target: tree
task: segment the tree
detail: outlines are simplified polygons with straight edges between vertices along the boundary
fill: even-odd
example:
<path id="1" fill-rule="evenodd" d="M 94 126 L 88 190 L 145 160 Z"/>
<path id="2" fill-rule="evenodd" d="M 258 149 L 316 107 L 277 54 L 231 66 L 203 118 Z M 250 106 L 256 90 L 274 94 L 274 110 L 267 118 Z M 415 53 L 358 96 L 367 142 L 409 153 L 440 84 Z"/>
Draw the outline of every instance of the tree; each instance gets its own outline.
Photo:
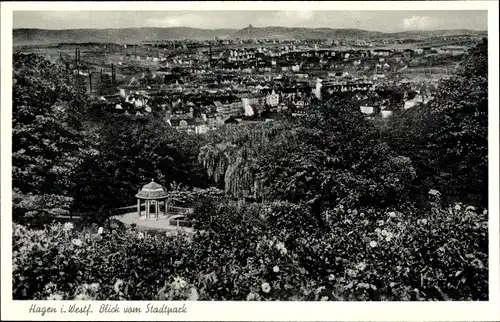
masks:
<path id="1" fill-rule="evenodd" d="M 13 58 L 14 83 L 13 88 L 13 126 L 12 130 L 13 140 L 12 152 L 14 201 L 14 218 L 66 214 L 68 213 L 73 201 L 71 191 L 74 184 L 73 175 L 86 152 L 85 142 L 81 133 L 82 125 L 79 118 L 86 112 L 87 104 L 85 89 L 72 85 L 75 79 L 55 65 L 34 54 L 25 55 L 16 53 Z"/>
<path id="2" fill-rule="evenodd" d="M 257 156 L 270 139 L 276 135 L 282 128 L 284 124 L 279 122 L 276 124 L 264 124 L 256 126 L 250 125 L 244 125 L 240 126 L 228 125 L 222 127 L 215 132 L 211 134 L 207 144 L 201 148 L 198 159 L 206 170 L 208 175 L 218 186 L 223 187 L 227 195 L 237 198 L 242 199 L 250 197 L 255 198 L 261 198 L 261 188 L 260 181 L 257 177 L 259 170 L 257 166 Z"/>
<path id="3" fill-rule="evenodd" d="M 418 176 L 413 185 L 415 192 L 426 193 L 430 187 L 447 193 L 446 195 L 466 197 L 470 195 L 479 195 L 483 203 L 487 204 L 488 186 L 488 95 L 487 60 L 487 41 L 484 40 L 469 52 L 457 73 L 449 79 L 440 81 L 434 97 L 427 105 L 416 106 L 399 114 L 397 118 L 390 119 L 389 126 L 381 132 L 389 145 L 400 154 L 410 158 L 417 170 Z"/>
<path id="4" fill-rule="evenodd" d="M 447 189 L 458 194 L 481 194 L 487 201 L 488 181 L 488 87 L 487 40 L 485 39 L 469 52 L 456 75 L 448 80 L 441 81 L 435 97 L 429 104 L 430 113 L 436 118 L 439 124 L 429 136 L 429 143 L 436 154 L 439 169 L 448 178 Z"/>
<path id="5" fill-rule="evenodd" d="M 206 170 L 209 178 L 213 179 L 216 185 L 221 185 L 221 183 L 224 183 L 225 175 L 227 169 L 229 165 L 231 154 L 233 153 L 232 150 L 236 149 L 236 145 L 232 144 L 233 143 L 223 142 L 225 143 L 213 144 L 210 143 L 201 147 L 200 152 L 198 157 L 199 161 L 203 166 Z"/>
<path id="6" fill-rule="evenodd" d="M 87 158 L 78 171 L 75 177 L 77 188 L 75 192 L 78 207 L 84 209 L 97 209 L 104 205 L 111 207 L 120 207 L 128 205 L 134 202 L 134 197 L 140 187 L 153 179 L 167 187 L 174 182 L 190 186 L 204 186 L 204 174 L 197 162 L 199 147 L 197 139 L 173 129 L 161 119 L 129 116 L 123 115 L 117 116 L 107 115 L 101 124 L 97 125 L 95 137 L 97 155 Z"/>
<path id="7" fill-rule="evenodd" d="M 412 191 L 416 194 L 426 193 L 431 188 L 441 189 L 441 185 L 436 182 L 439 172 L 436 157 L 436 152 L 429 144 L 429 137 L 438 125 L 438 122 L 425 105 L 418 105 L 408 109 L 404 110 L 399 113 L 397 117 L 390 118 L 386 127 L 381 129 L 381 135 L 390 147 L 399 154 L 407 157 L 411 159 L 413 165 L 417 171 L 417 175 L 415 179 L 411 184 Z"/>
<path id="8" fill-rule="evenodd" d="M 306 117 L 296 122 L 292 130 L 283 132 L 269 144 L 259 157 L 260 176 L 269 198 L 287 200 L 293 202 L 303 201 L 310 205 L 314 213 L 319 214 L 322 208 L 335 206 L 340 203 L 353 206 L 362 204 L 385 205 L 406 201 L 407 196 L 405 188 L 414 178 L 415 172 L 409 159 L 397 155 L 385 144 L 372 124 L 367 121 L 349 100 L 341 99 L 319 104 L 309 110 Z"/>
<path id="9" fill-rule="evenodd" d="M 256 178 L 256 174 L 258 170 L 256 167 L 256 150 L 248 145 L 244 145 L 232 155 L 224 177 L 225 187 L 225 191 L 230 195 L 242 199 L 249 197 L 257 197 L 258 192 L 258 184 Z"/>

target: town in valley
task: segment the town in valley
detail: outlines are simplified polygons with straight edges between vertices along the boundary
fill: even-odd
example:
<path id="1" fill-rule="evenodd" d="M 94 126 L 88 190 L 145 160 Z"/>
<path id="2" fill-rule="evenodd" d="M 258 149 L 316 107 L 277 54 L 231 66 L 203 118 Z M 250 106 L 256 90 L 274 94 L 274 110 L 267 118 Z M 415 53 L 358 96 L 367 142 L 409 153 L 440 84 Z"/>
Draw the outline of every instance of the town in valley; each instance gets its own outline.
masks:
<path id="1" fill-rule="evenodd" d="M 440 79 L 449 77 L 461 62 L 467 50 L 483 38 L 484 32 L 467 31 L 374 33 L 358 30 L 348 33 L 325 31 L 319 39 L 316 32 L 305 28 L 298 39 L 290 32 L 279 32 L 250 25 L 231 34 L 207 39 L 154 39 L 108 43 L 100 42 L 66 43 L 30 44 L 23 33 L 30 34 L 27 30 L 15 30 L 14 36 L 18 35 L 20 45 L 15 47 L 14 51 L 38 53 L 76 75 L 92 97 L 94 108 L 121 114 L 144 116 L 156 112 L 164 117 L 173 128 L 190 133 L 205 133 L 224 124 L 252 123 L 272 121 L 280 112 L 301 117 L 313 99 L 325 100 L 333 96 L 346 96 L 354 98 L 360 111 L 370 118 L 387 118 L 403 110 L 426 103 L 431 99 Z M 326 37 L 330 34 L 339 34 L 339 37 Z M 264 34 L 270 38 L 260 38 Z"/>

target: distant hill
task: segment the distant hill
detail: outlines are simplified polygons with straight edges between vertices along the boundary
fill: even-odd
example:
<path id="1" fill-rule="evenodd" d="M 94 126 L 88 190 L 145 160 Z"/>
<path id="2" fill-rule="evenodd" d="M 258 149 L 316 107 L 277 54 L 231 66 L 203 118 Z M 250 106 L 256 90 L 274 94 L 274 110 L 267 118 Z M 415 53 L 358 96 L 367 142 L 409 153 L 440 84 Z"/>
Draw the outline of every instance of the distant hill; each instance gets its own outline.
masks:
<path id="1" fill-rule="evenodd" d="M 280 39 L 325 39 L 323 38 L 329 39 L 333 38 L 338 39 L 350 39 L 352 38 L 367 39 L 382 37 L 385 33 L 368 31 L 357 29 L 342 29 L 320 28 L 298 28 L 276 27 L 270 27 L 256 28 L 250 26 L 237 31 L 233 35 L 234 38 L 248 39 L 255 38 Z"/>
<path id="2" fill-rule="evenodd" d="M 201 29 L 185 27 L 174 27 L 170 28 L 133 28 L 111 29 L 76 29 L 58 30 L 36 29 L 13 29 L 13 42 L 14 46 L 21 45 L 52 44 L 57 43 L 80 43 L 95 42 L 118 43 L 138 43 L 149 40 L 163 40 L 186 39 L 200 40 L 209 39 L 214 39 L 214 37 L 228 37 L 234 33 L 235 29 Z"/>
<path id="3" fill-rule="evenodd" d="M 440 30 L 418 31 L 409 31 L 393 33 L 387 33 L 357 29 L 343 29 L 321 28 L 298 28 L 276 27 L 269 27 L 257 28 L 250 26 L 237 31 L 233 34 L 233 38 L 239 38 L 243 39 L 254 38 L 283 39 L 356 39 L 365 40 L 387 38 L 419 38 L 438 37 L 460 35 L 482 35 L 487 36 L 487 31 L 461 30 Z"/>
<path id="4" fill-rule="evenodd" d="M 426 31 L 416 30 L 401 32 L 393 33 L 389 34 L 395 37 L 419 37 L 424 38 L 435 37 L 458 36 L 456 35 L 475 36 L 482 36 L 487 37 L 488 33 L 487 31 L 482 31 L 462 29 L 455 29 L 451 30 L 430 30 Z"/>
<path id="5" fill-rule="evenodd" d="M 186 27 L 152 28 L 90 29 L 49 30 L 45 29 L 13 29 L 13 46 L 64 43 L 79 43 L 96 42 L 119 43 L 138 43 L 149 40 L 169 40 L 182 39 L 205 40 L 218 38 L 228 38 L 253 39 L 257 38 L 278 39 L 356 39 L 365 40 L 385 38 L 420 38 L 459 35 L 476 35 L 487 36 L 487 31 L 459 30 L 408 31 L 393 33 L 387 33 L 353 29 L 309 28 L 269 27 L 258 28 L 250 26 L 242 29 L 202 29 Z"/>

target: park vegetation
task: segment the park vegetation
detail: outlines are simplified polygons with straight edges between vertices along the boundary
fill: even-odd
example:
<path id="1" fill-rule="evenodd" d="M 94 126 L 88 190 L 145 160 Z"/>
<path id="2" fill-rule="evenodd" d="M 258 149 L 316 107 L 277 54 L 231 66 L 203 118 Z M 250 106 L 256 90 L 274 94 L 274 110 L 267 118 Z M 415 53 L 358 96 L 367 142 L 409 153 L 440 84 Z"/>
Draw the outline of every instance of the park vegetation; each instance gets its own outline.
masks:
<path id="1" fill-rule="evenodd" d="M 13 98 L 13 294 L 15 299 L 244 300 L 488 300 L 488 99 L 487 44 L 485 40 L 469 52 L 456 75 L 439 83 L 437 94 L 428 104 L 407 110 L 382 124 L 366 119 L 350 99 L 342 98 L 314 102 L 303 118 L 283 116 L 271 122 L 254 125 L 227 125 L 206 135 L 188 135 L 173 130 L 162 117 L 119 116 L 97 111 L 83 89 L 62 69 L 35 55 L 14 54 Z M 181 205 L 195 205 L 191 219 L 195 234 L 155 232 L 118 227 L 109 221 L 104 210 L 133 204 L 138 189 L 153 178 L 169 188 L 170 197 Z M 49 222 L 64 215 L 93 212 L 93 218 L 78 225 Z M 442 199 L 427 199 L 429 189 L 440 190 Z"/>

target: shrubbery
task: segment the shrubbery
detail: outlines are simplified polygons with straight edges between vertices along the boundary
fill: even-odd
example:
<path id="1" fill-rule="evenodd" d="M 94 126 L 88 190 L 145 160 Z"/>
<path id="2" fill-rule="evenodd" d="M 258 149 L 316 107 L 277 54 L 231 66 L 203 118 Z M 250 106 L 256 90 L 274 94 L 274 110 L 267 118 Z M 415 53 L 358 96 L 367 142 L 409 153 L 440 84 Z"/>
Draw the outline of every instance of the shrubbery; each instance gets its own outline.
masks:
<path id="1" fill-rule="evenodd" d="M 488 300 L 487 213 L 458 204 L 448 208 L 433 207 L 425 211 L 409 209 L 380 212 L 370 209 L 349 209 L 340 207 L 326 211 L 319 216 L 313 216 L 305 206 L 282 202 L 257 205 L 243 205 L 230 202 L 222 203 L 205 200 L 195 210 L 195 227 L 199 228 L 194 236 L 172 233 L 147 234 L 133 230 L 115 231 L 91 229 L 76 231 L 67 224 L 50 227 L 36 231 L 14 224 L 13 284 L 14 298 L 113 299 L 143 300 L 166 299 L 240 300 Z"/>
<path id="2" fill-rule="evenodd" d="M 186 187 L 183 187 L 174 183 L 170 188 L 171 188 L 168 192 L 169 198 L 175 206 L 184 207 L 192 207 L 200 198 L 207 197 L 220 198 L 224 197 L 224 191 L 216 188 L 212 187 L 206 189 L 196 188 L 190 189 Z"/>
<path id="3" fill-rule="evenodd" d="M 84 229 L 79 231 L 72 229 L 72 223 L 48 227 L 43 230 L 31 230 L 19 225 L 13 225 L 13 294 L 15 299 L 86 299 L 109 300 L 127 299 L 131 300 L 158 299 L 163 293 L 162 288 L 174 281 L 175 267 L 179 265 L 177 261 L 187 244 L 186 236 L 165 233 L 153 235 L 132 230 L 117 231 Z"/>

